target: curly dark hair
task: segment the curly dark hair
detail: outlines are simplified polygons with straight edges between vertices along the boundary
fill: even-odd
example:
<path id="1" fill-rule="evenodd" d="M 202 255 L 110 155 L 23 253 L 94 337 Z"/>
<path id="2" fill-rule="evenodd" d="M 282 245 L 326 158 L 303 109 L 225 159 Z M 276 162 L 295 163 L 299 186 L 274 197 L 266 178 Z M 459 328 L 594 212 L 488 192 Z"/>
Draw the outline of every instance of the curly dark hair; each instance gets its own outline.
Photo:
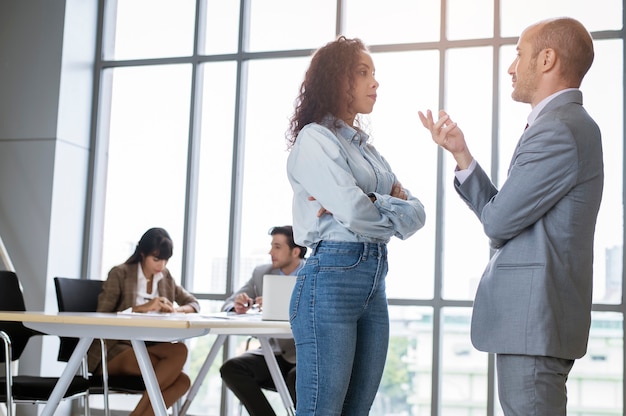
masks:
<path id="1" fill-rule="evenodd" d="M 359 38 L 349 39 L 344 36 L 339 36 L 336 40 L 328 43 L 313 54 L 310 64 L 299 90 L 299 94 L 295 101 L 295 110 L 293 115 L 290 119 L 290 127 L 286 135 L 289 149 L 294 145 L 298 134 L 303 127 L 312 122 L 319 122 L 328 114 L 338 116 L 344 112 L 346 107 L 350 107 L 352 100 L 351 92 L 353 87 L 353 70 L 359 62 L 360 53 L 369 50 Z M 346 81 L 349 89 L 346 92 Z"/>

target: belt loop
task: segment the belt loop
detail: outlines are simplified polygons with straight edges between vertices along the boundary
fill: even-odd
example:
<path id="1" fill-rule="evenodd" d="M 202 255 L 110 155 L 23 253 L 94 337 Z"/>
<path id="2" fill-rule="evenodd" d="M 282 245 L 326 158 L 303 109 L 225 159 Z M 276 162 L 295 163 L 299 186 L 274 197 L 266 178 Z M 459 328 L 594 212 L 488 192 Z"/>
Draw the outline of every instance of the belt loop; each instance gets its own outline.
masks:
<path id="1" fill-rule="evenodd" d="M 369 254 L 370 248 L 370 244 L 366 242 L 365 242 L 361 244 L 363 244 L 363 251 L 362 256 L 363 260 L 366 260 Z"/>
<path id="2" fill-rule="evenodd" d="M 313 244 L 311 248 L 311 255 L 315 255 L 317 252 L 318 247 L 321 241 L 320 241 L 313 243 Z"/>

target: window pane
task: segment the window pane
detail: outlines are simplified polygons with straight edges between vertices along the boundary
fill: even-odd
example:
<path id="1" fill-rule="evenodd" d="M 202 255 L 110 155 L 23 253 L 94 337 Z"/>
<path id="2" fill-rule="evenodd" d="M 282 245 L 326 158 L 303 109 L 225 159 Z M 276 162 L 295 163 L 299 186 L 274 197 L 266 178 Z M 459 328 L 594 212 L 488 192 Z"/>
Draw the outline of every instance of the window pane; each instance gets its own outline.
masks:
<path id="1" fill-rule="evenodd" d="M 294 102 L 310 58 L 251 61 L 249 65 L 249 82 L 246 115 L 246 135 L 242 200 L 242 232 L 244 236 L 241 240 L 241 260 L 239 281 L 233 286 L 238 287 L 251 276 L 252 269 L 260 264 L 270 262 L 269 253 L 271 238 L 267 233 L 272 226 L 292 224 L 291 204 L 293 193 L 286 174 L 287 146 L 285 135 L 290 117 L 294 110 Z"/>
<path id="2" fill-rule="evenodd" d="M 432 373 L 432 341 L 433 337 L 432 316 L 432 309 L 426 308 L 391 306 L 389 310 L 390 318 L 390 336 L 389 347 L 383 375 L 379 389 L 371 411 L 371 415 L 401 415 L 426 416 L 431 415 Z"/>
<path id="3" fill-rule="evenodd" d="M 583 415 L 595 414 L 600 415 L 607 415 L 622 414 L 623 402 L 622 392 L 623 374 L 623 315 L 619 313 L 593 312 L 587 354 L 576 361 L 569 375 L 567 383 L 568 395 L 568 414 Z"/>
<path id="4" fill-rule="evenodd" d="M 589 31 L 608 30 L 622 30 L 622 0 L 604 0 L 600 2 L 576 0 L 578 1 L 568 0 L 528 0 L 524 1 L 514 0 L 501 0 L 501 12 L 502 18 L 501 29 L 503 37 L 518 37 L 526 27 L 536 22 L 547 18 L 565 16 L 569 16 L 580 20 Z"/>
<path id="5" fill-rule="evenodd" d="M 446 25 L 447 38 L 452 40 L 476 38 L 487 38 L 493 36 L 493 10 L 494 0 L 474 0 L 470 1 L 464 0 L 448 0 L 447 17 L 447 27 Z"/>
<path id="6" fill-rule="evenodd" d="M 112 32 L 112 36 L 107 38 L 107 46 L 104 50 L 104 59 L 131 59 L 154 58 L 191 55 L 193 51 L 195 0 L 119 0 L 107 3 L 109 8 L 116 7 L 108 12 L 111 19 L 106 22 L 108 31 Z"/>
<path id="7" fill-rule="evenodd" d="M 441 362 L 442 373 L 441 377 L 442 415 L 477 416 L 486 414 L 487 396 L 487 354 L 476 350 L 470 342 L 470 330 L 471 308 L 445 308 L 442 312 L 442 320 L 443 324 L 442 333 Z"/>
<path id="8" fill-rule="evenodd" d="M 226 279 L 231 199 L 231 186 L 235 112 L 236 76 L 236 62 L 208 63 L 202 66 L 204 82 L 202 94 L 203 98 L 198 191 L 197 222 L 194 227 L 196 240 L 193 271 L 188 282 L 190 290 L 199 293 L 225 293 Z"/>
<path id="9" fill-rule="evenodd" d="M 204 49 L 201 53 L 210 54 L 232 53 L 237 52 L 239 33 L 239 29 L 240 1 L 207 0 L 206 21 L 206 37 Z"/>
<path id="10" fill-rule="evenodd" d="M 381 44 L 422 42 L 438 40 L 440 36 L 440 1 L 426 0 L 395 0 L 391 1 L 369 0 L 345 0 L 344 33 L 349 37 L 359 37 L 368 45 Z"/>
<path id="11" fill-rule="evenodd" d="M 303 0 L 299 1 L 287 0 L 250 1 L 250 26 L 249 51 L 265 51 L 269 50 L 317 48 L 335 38 L 336 0 Z"/>
<path id="12" fill-rule="evenodd" d="M 594 302 L 618 304 L 622 302 L 622 287 L 623 214 L 623 140 L 623 105 L 623 44 L 621 40 L 594 41 L 595 57 L 594 62 L 581 87 L 584 105 L 586 109 L 599 125 L 602 132 L 604 168 L 605 173 L 603 195 L 595 232 L 594 247 Z"/>
<path id="13" fill-rule="evenodd" d="M 174 244 L 174 253 L 167 266 L 176 280 L 180 281 L 184 210 L 189 113 L 190 65 L 169 65 L 163 66 L 114 69 L 113 78 L 110 126 L 102 126 L 110 129 L 105 213 L 103 233 L 103 256 L 101 277 L 105 279 L 111 267 L 125 261 L 132 253 L 142 234 L 150 227 L 163 227 L 170 233 Z"/>
<path id="14" fill-rule="evenodd" d="M 445 106 L 453 120 L 457 122 L 463 131 L 472 154 L 486 172 L 490 173 L 491 161 L 492 102 L 492 47 L 487 47 L 452 49 L 447 52 L 447 80 Z M 445 163 L 444 200 L 444 268 L 443 293 L 445 298 L 458 299 L 473 299 L 476 287 L 489 258 L 488 240 L 477 217 L 458 196 L 453 188 L 454 170 L 454 160 L 447 152 L 444 156 Z"/>
<path id="15" fill-rule="evenodd" d="M 433 298 L 435 219 L 437 146 L 433 143 L 427 131 L 422 127 L 416 111 L 436 107 L 438 94 L 439 55 L 438 51 L 421 51 L 419 52 L 385 53 L 374 54 L 373 58 L 376 69 L 376 77 L 380 84 L 376 106 L 369 119 L 371 142 L 390 164 L 399 181 L 424 204 L 426 211 L 426 225 L 414 235 L 404 241 L 394 237 L 389 244 L 389 273 L 386 280 L 388 298 Z"/>

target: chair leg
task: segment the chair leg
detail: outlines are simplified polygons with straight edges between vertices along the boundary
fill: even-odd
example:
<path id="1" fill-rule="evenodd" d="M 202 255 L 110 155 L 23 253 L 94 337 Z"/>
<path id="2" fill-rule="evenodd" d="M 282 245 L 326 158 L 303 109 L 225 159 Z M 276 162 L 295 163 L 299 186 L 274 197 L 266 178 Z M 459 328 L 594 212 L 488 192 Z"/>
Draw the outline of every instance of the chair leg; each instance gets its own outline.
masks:
<path id="1" fill-rule="evenodd" d="M 12 344 L 10 338 L 6 332 L 0 330 L 0 338 L 2 342 L 4 348 L 5 382 L 6 389 L 5 393 L 6 397 L 6 403 L 5 401 L 8 416 L 13 416 L 14 408 L 13 404 L 12 391 L 12 377 L 13 371 L 12 352 Z"/>
<path id="2" fill-rule="evenodd" d="M 91 416 L 90 411 L 89 394 L 88 390 L 87 393 L 83 399 L 84 409 L 84 416 Z"/>

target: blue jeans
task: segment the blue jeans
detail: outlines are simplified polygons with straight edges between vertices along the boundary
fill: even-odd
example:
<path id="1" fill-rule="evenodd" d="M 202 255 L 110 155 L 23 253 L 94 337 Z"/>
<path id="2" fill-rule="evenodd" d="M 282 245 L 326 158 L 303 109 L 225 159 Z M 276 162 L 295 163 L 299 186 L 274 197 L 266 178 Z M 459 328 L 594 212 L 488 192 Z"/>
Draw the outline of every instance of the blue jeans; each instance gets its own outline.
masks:
<path id="1" fill-rule="evenodd" d="M 296 390 L 297 394 L 297 416 L 324 415 L 364 416 L 368 414 L 377 392 L 385 365 L 389 336 L 389 322 L 385 283 L 387 271 L 387 253 L 385 244 L 322 241 L 314 248 L 305 265 L 299 273 L 290 304 L 290 319 L 296 346 L 297 356 Z"/>

